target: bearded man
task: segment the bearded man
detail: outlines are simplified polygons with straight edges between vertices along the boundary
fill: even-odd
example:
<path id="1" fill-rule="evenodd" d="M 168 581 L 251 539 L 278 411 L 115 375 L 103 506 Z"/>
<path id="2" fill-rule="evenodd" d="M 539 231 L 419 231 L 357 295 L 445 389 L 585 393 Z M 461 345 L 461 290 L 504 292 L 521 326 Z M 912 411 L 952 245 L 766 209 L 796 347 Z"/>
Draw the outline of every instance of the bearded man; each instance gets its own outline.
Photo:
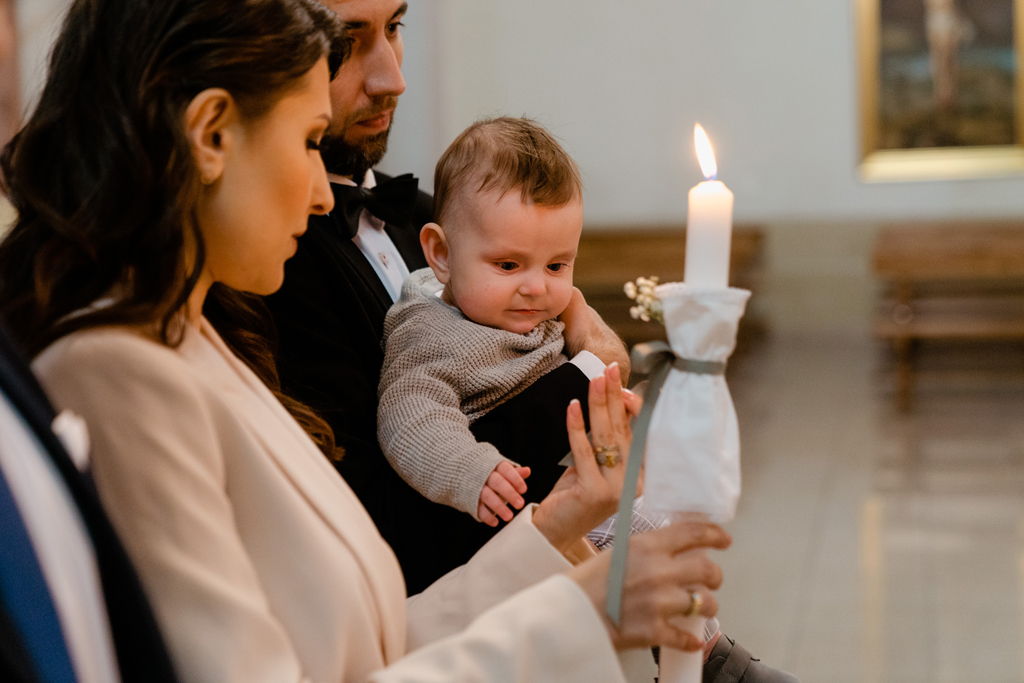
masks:
<path id="1" fill-rule="evenodd" d="M 294 257 L 287 262 L 283 288 L 267 298 L 278 332 L 278 367 L 284 391 L 317 411 L 330 425 L 345 455 L 334 464 L 360 499 L 400 560 L 410 595 L 420 591 L 443 574 L 464 563 L 495 531 L 465 514 L 427 500 L 403 481 L 388 463 L 377 442 L 377 391 L 383 357 L 381 342 L 385 317 L 409 272 L 427 266 L 419 244 L 419 228 L 432 220 L 432 198 L 417 188 L 417 180 L 408 174 L 393 179 L 372 170 L 385 153 L 397 100 L 406 87 L 401 71 L 403 44 L 400 30 L 407 5 L 400 0 L 323 0 L 345 20 L 352 42 L 350 54 L 331 86 L 332 123 L 320 149 L 335 198 L 335 208 L 327 216 L 312 216 Z M 564 413 L 571 398 L 586 398 L 588 378 L 577 359 L 553 371 L 473 425 L 474 434 L 521 464 L 530 465 L 535 457 L 556 463 L 568 450 Z M 566 327 L 568 357 L 586 348 L 606 364 L 615 361 L 628 368 L 623 342 L 584 304 Z M 539 501 L 554 482 L 528 482 L 527 501 Z M 507 424 L 535 424 L 529 434 L 503 428 Z"/>
<path id="2" fill-rule="evenodd" d="M 361 501 L 400 560 L 410 596 L 419 592 L 440 576 L 463 563 L 496 531 L 451 508 L 429 501 L 402 480 L 387 461 L 377 442 L 377 391 L 383 358 L 381 343 L 384 318 L 410 271 L 427 266 L 418 239 L 420 227 L 433 220 L 431 196 L 419 191 L 412 175 L 390 178 L 372 170 L 385 153 L 398 97 L 404 92 L 402 24 L 408 5 L 402 0 L 320 0 L 343 18 L 352 39 L 351 53 L 331 85 L 332 123 L 320 149 L 335 198 L 335 207 L 328 216 L 312 216 L 294 257 L 287 262 L 283 288 L 267 299 L 279 334 L 278 366 L 284 390 L 318 411 L 329 422 L 345 455 L 334 464 Z M 531 458 L 559 458 L 568 451 L 564 415 L 571 398 L 586 400 L 589 369 L 581 359 L 588 350 L 605 363 L 618 362 L 628 371 L 628 359 L 621 341 L 591 308 L 584 305 L 566 325 L 566 354 L 571 359 L 471 425 L 477 440 L 490 442 L 509 458 L 529 466 Z M 743 647 L 717 630 L 717 621 L 709 619 L 703 681 L 710 683 L 794 683 L 795 677 L 762 664 Z M 536 501 L 548 491 L 534 484 L 523 498 Z M 509 425 L 534 425 L 532 430 L 507 430 Z"/>

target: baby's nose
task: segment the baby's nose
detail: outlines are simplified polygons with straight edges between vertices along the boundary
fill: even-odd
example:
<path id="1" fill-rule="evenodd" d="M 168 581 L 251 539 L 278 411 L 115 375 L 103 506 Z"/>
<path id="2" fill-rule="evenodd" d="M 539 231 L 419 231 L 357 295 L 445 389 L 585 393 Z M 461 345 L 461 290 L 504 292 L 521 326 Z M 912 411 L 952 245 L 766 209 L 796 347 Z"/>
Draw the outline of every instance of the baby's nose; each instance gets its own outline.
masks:
<path id="1" fill-rule="evenodd" d="M 518 290 L 521 295 L 526 296 L 537 296 L 543 294 L 544 290 L 544 282 L 542 277 L 531 275 L 527 275 L 520 281 Z"/>

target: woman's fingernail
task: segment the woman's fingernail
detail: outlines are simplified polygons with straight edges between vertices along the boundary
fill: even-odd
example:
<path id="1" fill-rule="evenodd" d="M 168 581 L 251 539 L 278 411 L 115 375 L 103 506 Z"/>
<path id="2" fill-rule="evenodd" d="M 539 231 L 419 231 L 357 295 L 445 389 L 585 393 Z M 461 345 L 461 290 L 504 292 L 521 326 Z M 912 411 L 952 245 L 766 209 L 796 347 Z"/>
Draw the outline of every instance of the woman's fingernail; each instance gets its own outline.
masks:
<path id="1" fill-rule="evenodd" d="M 580 402 L 580 400 L 576 398 L 574 398 L 570 401 L 570 405 L 579 404 Z"/>

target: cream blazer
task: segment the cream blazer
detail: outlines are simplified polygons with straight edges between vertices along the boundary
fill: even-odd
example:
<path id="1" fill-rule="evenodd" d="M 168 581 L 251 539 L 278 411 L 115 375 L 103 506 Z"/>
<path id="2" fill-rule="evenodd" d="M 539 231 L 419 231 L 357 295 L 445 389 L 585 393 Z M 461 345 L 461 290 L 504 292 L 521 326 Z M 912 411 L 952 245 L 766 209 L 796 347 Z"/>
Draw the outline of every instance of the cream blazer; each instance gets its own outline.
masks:
<path id="1" fill-rule="evenodd" d="M 351 490 L 290 415 L 204 320 L 198 328 L 189 326 L 179 348 L 168 348 L 122 328 L 81 331 L 53 343 L 33 364 L 56 405 L 84 416 L 90 427 L 94 473 L 103 500 L 147 588 L 182 679 L 228 683 L 307 681 L 620 681 L 625 676 L 596 610 L 575 583 L 560 574 L 570 565 L 534 528 L 526 510 L 466 564 L 407 602 L 398 563 Z"/>

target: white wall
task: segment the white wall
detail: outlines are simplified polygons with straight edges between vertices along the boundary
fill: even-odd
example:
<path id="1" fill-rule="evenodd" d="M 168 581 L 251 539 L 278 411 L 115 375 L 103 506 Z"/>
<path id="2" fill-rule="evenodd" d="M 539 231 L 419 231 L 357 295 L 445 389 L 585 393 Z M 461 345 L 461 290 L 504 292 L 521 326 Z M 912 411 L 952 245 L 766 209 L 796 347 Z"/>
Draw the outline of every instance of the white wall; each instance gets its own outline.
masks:
<path id="1" fill-rule="evenodd" d="M 405 18 L 405 57 L 403 69 L 407 84 L 406 92 L 401 97 L 389 143 L 390 152 L 381 165 L 382 169 L 396 174 L 413 171 L 420 177 L 424 189 L 431 190 L 432 169 L 444 148 L 441 121 L 442 111 L 433 74 L 443 72 L 438 67 L 440 60 L 438 56 L 440 42 L 435 33 L 441 18 L 435 10 L 436 0 L 413 0 Z"/>
<path id="2" fill-rule="evenodd" d="M 584 170 L 588 223 L 678 223 L 685 210 L 685 191 L 699 176 L 689 137 L 694 120 L 702 121 L 716 143 L 721 177 L 735 190 L 737 219 L 756 221 L 854 221 L 909 217 L 984 216 L 1024 216 L 1024 178 L 866 185 L 856 178 L 858 135 L 853 0 L 556 0 L 411 0 L 405 64 L 410 87 L 400 106 L 392 148 L 385 165 L 392 170 L 413 170 L 430 182 L 434 160 L 459 130 L 478 117 L 503 113 L 534 116 L 559 136 Z"/>
<path id="3" fill-rule="evenodd" d="M 400 104 L 390 151 L 382 167 L 393 172 L 416 171 L 430 187 L 434 162 L 449 141 L 467 124 L 482 116 L 505 114 L 534 116 L 559 136 L 584 170 L 588 224 L 680 222 L 685 210 L 685 190 L 700 178 L 689 140 L 693 121 L 701 120 L 715 141 L 722 178 L 735 190 L 737 219 L 762 222 L 869 221 L 886 218 L 965 216 L 1024 216 L 1024 178 L 865 185 L 855 175 L 858 138 L 853 0 L 498 0 L 411 0 L 407 18 L 405 71 L 409 87 Z M 24 102 L 30 106 L 45 74 L 45 58 L 68 0 L 21 0 L 18 5 Z"/>
<path id="4" fill-rule="evenodd" d="M 45 80 L 48 58 L 53 41 L 59 31 L 64 14 L 70 5 L 70 0 L 17 0 L 17 17 L 22 98 L 22 110 L 27 113 L 34 105 Z"/>

